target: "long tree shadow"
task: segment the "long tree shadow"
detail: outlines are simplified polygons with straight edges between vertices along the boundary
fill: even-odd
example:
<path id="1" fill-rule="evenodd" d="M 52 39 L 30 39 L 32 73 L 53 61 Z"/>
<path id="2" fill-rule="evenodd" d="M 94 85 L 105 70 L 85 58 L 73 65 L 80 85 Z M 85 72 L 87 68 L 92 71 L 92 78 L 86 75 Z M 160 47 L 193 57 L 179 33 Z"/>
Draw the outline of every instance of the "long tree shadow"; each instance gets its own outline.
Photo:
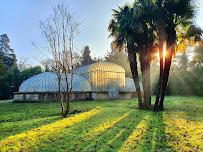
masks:
<path id="1" fill-rule="evenodd" d="M 49 135 L 59 131 L 63 129 L 64 128 L 69 127 L 76 124 L 76 123 L 81 122 L 100 112 L 100 110 L 96 109 L 91 110 L 91 111 L 76 115 L 72 117 L 66 118 L 62 120 L 46 125 L 43 126 L 39 128 L 36 128 L 26 132 L 12 136 L 10 136 L 7 138 L 0 141 L 0 151 L 19 151 L 24 150 L 30 147 L 30 146 L 37 145 L 40 143 L 40 139 L 46 138 Z"/>
<path id="2" fill-rule="evenodd" d="M 31 129 L 41 127 L 44 125 L 47 125 L 63 119 L 61 116 L 53 116 L 55 117 L 50 117 L 40 118 L 32 119 L 24 121 L 9 122 L 5 123 L 1 123 L 0 126 L 0 140 L 4 139 L 4 138 L 15 135 L 15 134 L 19 134 L 30 130 Z"/>
<path id="3" fill-rule="evenodd" d="M 80 151 L 98 151 L 102 149 L 105 151 L 112 151 L 119 150 L 122 145 L 144 117 L 149 113 L 145 111 L 133 110 L 129 113 L 129 109 L 126 109 L 121 112 L 117 111 L 116 114 L 116 108 L 114 108 L 115 111 L 111 117 L 101 119 L 103 114 L 108 115 L 108 110 L 112 112 L 113 109 L 109 109 L 98 114 L 89 119 L 69 128 L 65 128 L 59 132 L 55 134 L 50 134 L 46 140 L 40 141 L 40 143 L 44 143 L 35 148 L 51 151 L 57 150 Z M 95 121 L 100 119 L 99 123 L 94 123 Z M 53 139 L 54 136 L 57 136 L 57 139 Z M 33 149 L 31 146 L 30 149 Z"/>
<path id="4" fill-rule="evenodd" d="M 31 144 L 27 145 L 24 149 L 25 150 L 32 150 L 37 151 L 40 149 L 44 149 L 41 151 L 48 151 L 53 150 L 51 151 L 56 151 L 60 149 L 63 150 L 67 147 L 74 149 L 74 147 L 78 145 L 77 143 L 79 142 L 83 142 L 87 139 L 92 139 L 90 138 L 94 136 L 94 133 L 99 134 L 97 132 L 102 130 L 100 129 L 96 132 L 92 132 L 90 131 L 96 129 L 94 128 L 101 128 L 100 124 L 102 124 L 107 125 L 104 123 L 114 123 L 114 120 L 118 119 L 118 121 L 122 118 L 124 113 L 124 117 L 129 110 L 127 109 L 119 109 L 116 112 L 116 108 L 112 109 L 108 108 L 102 108 L 102 106 L 100 112 L 84 120 L 79 123 L 71 125 L 61 129 L 56 132 L 53 132 L 48 134 L 44 134 L 44 137 L 40 137 L 40 138 L 35 145 Z M 107 128 L 110 126 L 104 126 Z"/>
<path id="5" fill-rule="evenodd" d="M 0 140 L 4 139 L 4 138 L 25 132 L 35 128 L 41 127 L 48 124 L 53 123 L 60 120 L 64 119 L 63 117 L 55 115 L 56 116 L 48 116 L 40 118 L 35 118 L 23 120 L 18 121 L 6 122 L 0 123 Z M 85 112 L 87 112 L 87 109 L 86 111 L 72 110 L 69 115 L 68 117 L 71 117 L 75 115 L 75 114 L 79 114 Z M 25 127 L 22 127 L 23 126 Z"/>
<path id="6" fill-rule="evenodd" d="M 158 151 L 163 151 L 167 150 L 168 146 L 167 147 L 166 141 L 165 126 L 163 118 L 163 112 L 158 112 L 160 113 L 152 113 L 144 118 L 133 132 L 125 142 L 119 151 L 145 151 L 153 151 L 151 152 Z"/>
<path id="7" fill-rule="evenodd" d="M 133 131 L 137 126 L 144 118 L 147 114 L 146 111 L 133 110 L 128 116 L 127 116 L 119 121 L 111 127 L 107 129 L 103 132 L 96 136 L 91 140 L 94 142 L 90 142 L 87 147 L 82 146 L 83 150 L 92 151 L 98 151 L 96 150 L 103 151 L 116 151 L 120 149 L 121 147 L 132 133 Z"/>
<path id="8" fill-rule="evenodd" d="M 155 113 L 152 113 L 152 116 L 150 121 L 148 121 L 145 134 L 142 139 L 144 142 L 140 145 L 140 149 L 143 151 L 153 151 L 151 152 L 158 151 L 166 151 L 168 149 L 169 151 L 168 146 L 166 141 L 165 124 L 163 118 L 163 112 L 159 112 Z"/>

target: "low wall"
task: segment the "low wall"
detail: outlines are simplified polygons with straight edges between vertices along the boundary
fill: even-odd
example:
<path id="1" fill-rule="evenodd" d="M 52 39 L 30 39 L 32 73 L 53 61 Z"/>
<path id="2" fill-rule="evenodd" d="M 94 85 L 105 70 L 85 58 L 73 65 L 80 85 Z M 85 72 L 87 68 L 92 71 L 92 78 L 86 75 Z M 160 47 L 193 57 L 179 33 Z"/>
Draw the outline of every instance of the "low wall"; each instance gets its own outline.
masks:
<path id="1" fill-rule="evenodd" d="M 117 91 L 101 92 L 94 92 L 90 91 L 88 92 L 71 92 L 71 101 L 83 101 L 87 100 L 88 97 L 90 97 L 94 100 L 107 100 L 124 99 L 130 99 L 138 96 L 136 92 L 121 92 Z M 55 102 L 59 101 L 59 96 L 58 92 L 20 92 L 15 92 L 14 95 L 14 101 L 17 102 Z M 63 97 L 65 97 L 65 95 L 63 92 Z"/>

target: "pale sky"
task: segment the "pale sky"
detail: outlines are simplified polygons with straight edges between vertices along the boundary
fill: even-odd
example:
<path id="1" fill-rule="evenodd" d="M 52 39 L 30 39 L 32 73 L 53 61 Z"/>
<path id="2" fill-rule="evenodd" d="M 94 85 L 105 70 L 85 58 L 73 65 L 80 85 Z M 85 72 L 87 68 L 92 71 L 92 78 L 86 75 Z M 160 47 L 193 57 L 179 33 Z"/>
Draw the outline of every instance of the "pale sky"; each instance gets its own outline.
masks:
<path id="1" fill-rule="evenodd" d="M 32 45 L 32 41 L 43 42 L 43 40 L 39 26 L 39 20 L 45 20 L 52 12 L 52 7 L 56 6 L 61 1 L 57 0 L 0 0 L 1 7 L 0 8 L 0 35 L 7 34 L 10 40 L 10 45 L 14 50 L 18 60 L 23 57 L 25 58 L 29 58 L 29 63 L 33 65 L 39 64 L 38 60 L 45 57 Z M 102 56 L 108 51 L 110 51 L 110 45 L 113 40 L 108 38 L 109 34 L 107 30 L 108 24 L 111 18 L 112 13 L 112 9 L 117 9 L 117 5 L 121 6 L 125 4 L 127 0 L 67 0 L 62 1 L 68 4 L 71 12 L 74 13 L 80 23 L 80 34 L 76 40 L 77 42 L 77 48 L 81 49 L 86 46 L 90 47 L 92 57 L 97 56 Z M 203 30 L 203 0 L 199 0 L 199 14 L 196 22 Z M 128 2 L 133 2 L 133 0 L 128 0 Z"/>

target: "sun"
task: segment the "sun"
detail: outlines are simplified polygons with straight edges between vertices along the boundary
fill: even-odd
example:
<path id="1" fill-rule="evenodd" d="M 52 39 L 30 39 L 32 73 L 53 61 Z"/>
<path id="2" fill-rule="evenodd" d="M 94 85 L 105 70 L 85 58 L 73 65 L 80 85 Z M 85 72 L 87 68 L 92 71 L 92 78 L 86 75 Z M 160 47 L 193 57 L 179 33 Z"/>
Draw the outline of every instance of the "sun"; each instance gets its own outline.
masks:
<path id="1" fill-rule="evenodd" d="M 166 46 L 166 42 L 164 42 L 163 49 L 163 57 L 164 61 L 167 55 Z M 156 55 L 157 59 L 160 59 L 159 54 L 159 52 L 158 52 L 154 55 Z"/>
<path id="2" fill-rule="evenodd" d="M 167 54 L 166 49 L 166 42 L 164 42 L 163 49 L 163 54 L 164 60 Z"/>

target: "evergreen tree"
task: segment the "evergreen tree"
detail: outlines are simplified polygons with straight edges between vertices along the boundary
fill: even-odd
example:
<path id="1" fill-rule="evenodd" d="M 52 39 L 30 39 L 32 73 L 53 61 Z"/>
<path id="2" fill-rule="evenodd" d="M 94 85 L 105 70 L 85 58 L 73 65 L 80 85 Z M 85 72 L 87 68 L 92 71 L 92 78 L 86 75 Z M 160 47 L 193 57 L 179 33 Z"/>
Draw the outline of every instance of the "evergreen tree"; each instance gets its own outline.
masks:
<path id="1" fill-rule="evenodd" d="M 83 53 L 83 59 L 81 63 L 81 66 L 84 66 L 94 63 L 94 61 L 91 57 L 90 53 L 91 53 L 89 49 L 89 46 L 86 46 Z"/>
<path id="2" fill-rule="evenodd" d="M 2 63 L 4 62 L 0 61 L 0 78 L 2 75 L 3 77 L 6 71 L 6 65 Z"/>
<path id="3" fill-rule="evenodd" d="M 16 55 L 14 54 L 14 50 L 12 49 L 11 48 L 9 44 L 10 41 L 7 35 L 8 34 L 2 34 L 4 35 L 0 35 L 0 59 L 3 63 L 7 65 L 8 69 L 9 68 L 15 63 L 16 63 Z"/>
<path id="4" fill-rule="evenodd" d="M 1 52 L 7 55 L 15 53 L 14 52 L 14 50 L 10 48 L 10 45 L 8 44 L 10 41 L 7 35 L 8 34 L 4 34 L 0 36 L 0 52 Z"/>
<path id="5" fill-rule="evenodd" d="M 105 61 L 108 62 L 114 63 L 119 65 L 125 69 L 126 75 L 128 77 L 132 77 L 132 75 L 130 67 L 130 62 L 129 64 L 127 53 L 122 51 L 119 52 L 119 49 L 113 48 L 112 47 L 111 52 L 107 52 L 107 54 L 105 56 Z"/>

